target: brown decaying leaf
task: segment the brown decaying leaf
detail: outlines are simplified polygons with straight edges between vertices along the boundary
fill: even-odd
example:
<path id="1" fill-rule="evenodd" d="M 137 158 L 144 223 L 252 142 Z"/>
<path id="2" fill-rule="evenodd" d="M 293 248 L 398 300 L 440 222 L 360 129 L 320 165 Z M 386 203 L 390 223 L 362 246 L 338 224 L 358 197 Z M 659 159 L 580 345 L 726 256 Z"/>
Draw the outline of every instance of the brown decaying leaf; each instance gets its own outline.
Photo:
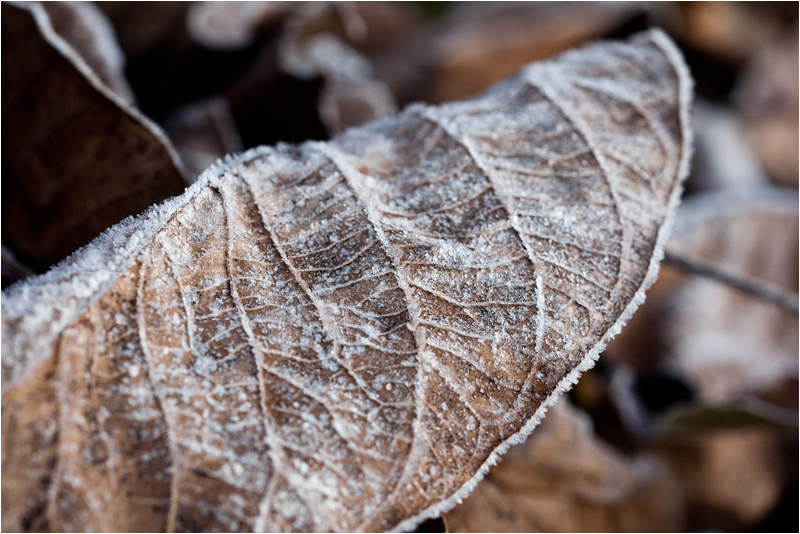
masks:
<path id="1" fill-rule="evenodd" d="M 111 225 L 183 190 L 184 185 L 175 154 L 160 129 L 129 106 L 100 80 L 93 70 L 71 46 L 54 31 L 47 11 L 38 3 L 3 4 L 2 61 L 2 87 L 3 91 L 2 128 L 5 133 L 2 148 L 3 176 L 2 221 L 4 241 L 40 259 L 56 262 L 90 241 Z"/>
<path id="2" fill-rule="evenodd" d="M 435 28 L 434 35 L 429 45 L 436 73 L 429 101 L 440 102 L 470 97 L 509 75 L 527 63 L 548 58 L 588 40 L 608 34 L 643 9 L 636 3 L 528 2 L 468 2 L 456 7 L 440 26 Z"/>
<path id="3" fill-rule="evenodd" d="M 668 369 L 682 377 L 695 388 L 701 400 L 716 403 L 733 401 L 745 394 L 763 393 L 787 379 L 797 379 L 798 319 L 792 312 L 714 279 L 689 274 L 668 265 L 650 291 L 648 301 L 630 322 L 624 332 L 610 343 L 608 355 L 646 374 L 656 369 Z M 675 256 L 702 264 L 709 264 L 724 272 L 756 283 L 768 289 L 781 289 L 787 293 L 797 295 L 798 245 L 798 212 L 796 191 L 780 188 L 755 187 L 705 193 L 694 197 L 682 206 L 675 235 L 666 249 Z"/>
<path id="4" fill-rule="evenodd" d="M 42 4 L 48 15 L 54 31 L 68 43 L 89 66 L 94 74 L 109 88 L 122 98 L 128 104 L 135 105 L 135 98 L 125 78 L 124 71 L 125 62 L 123 54 L 117 42 L 113 27 L 108 19 L 94 4 L 87 2 L 67 2 L 46 2 Z"/>
<path id="5" fill-rule="evenodd" d="M 797 377 L 798 333 L 798 318 L 790 312 L 712 280 L 689 276 L 670 292 L 669 310 L 661 325 L 669 341 L 671 355 L 668 362 L 693 384 L 702 398 L 712 401 L 727 401 L 746 393 L 763 392 L 786 378 Z M 675 235 L 668 248 L 686 257 L 694 257 L 723 266 L 727 270 L 788 289 L 796 295 L 798 288 L 798 207 L 796 191 L 762 188 L 737 193 L 721 192 L 694 198 L 682 207 Z"/>
<path id="6" fill-rule="evenodd" d="M 663 437 L 654 445 L 654 451 L 679 477 L 685 489 L 687 499 L 695 509 L 694 514 L 730 514 L 729 528 L 742 529 L 752 528 L 770 512 L 780 497 L 784 476 L 780 459 L 780 434 L 755 427 L 741 427 L 722 429 L 707 429 L 701 432 L 682 432 Z"/>
<path id="7" fill-rule="evenodd" d="M 683 531 L 683 501 L 682 490 L 676 478 L 651 454 L 628 459 L 594 436 L 590 419 L 570 404 L 564 396 L 548 413 L 540 428 L 524 443 L 512 448 L 463 503 L 445 516 L 450 532 L 610 532 L 650 530 L 655 526 L 664 531 Z"/>
<path id="8" fill-rule="evenodd" d="M 602 43 L 529 68 L 476 100 L 434 108 L 413 106 L 399 116 L 346 132 L 329 143 L 257 148 L 211 168 L 183 195 L 118 226 L 53 271 L 8 289 L 2 299 L 3 423 L 3 529 L 48 528 L 55 530 L 403 530 L 451 507 L 471 489 L 507 447 L 524 439 L 559 395 L 588 367 L 641 301 L 656 272 L 688 163 L 690 78 L 675 47 L 662 32 L 653 31 L 625 43 Z"/>

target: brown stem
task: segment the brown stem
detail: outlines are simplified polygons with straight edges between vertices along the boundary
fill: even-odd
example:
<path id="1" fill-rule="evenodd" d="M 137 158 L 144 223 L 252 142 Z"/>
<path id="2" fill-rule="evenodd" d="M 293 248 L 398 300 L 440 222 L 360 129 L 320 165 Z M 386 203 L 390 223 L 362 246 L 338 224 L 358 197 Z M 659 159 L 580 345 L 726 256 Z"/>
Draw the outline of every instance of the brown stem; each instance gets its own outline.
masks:
<path id="1" fill-rule="evenodd" d="M 744 275 L 730 272 L 723 267 L 699 258 L 690 258 L 674 252 L 665 252 L 664 263 L 694 274 L 706 277 L 740 290 L 748 294 L 777 305 L 791 312 L 798 316 L 798 295 L 790 291 L 769 282 Z"/>

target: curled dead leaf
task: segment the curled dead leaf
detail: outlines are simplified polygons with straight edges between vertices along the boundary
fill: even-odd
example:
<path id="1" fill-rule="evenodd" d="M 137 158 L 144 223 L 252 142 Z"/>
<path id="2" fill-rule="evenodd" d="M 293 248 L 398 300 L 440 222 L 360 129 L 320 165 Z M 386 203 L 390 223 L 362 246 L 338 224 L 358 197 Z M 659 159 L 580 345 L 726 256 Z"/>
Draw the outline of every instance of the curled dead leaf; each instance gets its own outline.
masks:
<path id="1" fill-rule="evenodd" d="M 393 96 L 384 83 L 373 78 L 372 66 L 369 60 L 357 50 L 332 33 L 325 31 L 310 33 L 310 28 L 331 18 L 322 15 L 335 9 L 329 5 L 317 5 L 300 11 L 288 23 L 279 43 L 279 59 L 284 70 L 301 78 L 322 77 L 325 81 L 319 97 L 319 116 L 329 133 L 337 133 L 349 127 L 354 127 L 397 111 Z M 360 33 L 353 28 L 350 33 Z"/>
<path id="2" fill-rule="evenodd" d="M 125 59 L 117 42 L 113 27 L 108 19 L 94 4 L 87 2 L 47 2 L 42 5 L 47 12 L 54 31 L 71 45 L 74 49 L 89 66 L 94 74 L 109 88 L 119 95 L 128 105 L 135 105 L 135 100 L 124 74 Z"/>
<path id="3" fill-rule="evenodd" d="M 3 529 L 15 530 L 44 525 L 53 530 L 406 530 L 450 507 L 466 495 L 506 448 L 524 439 L 555 400 L 594 360 L 639 304 L 655 275 L 688 163 L 690 79 L 677 50 L 664 34 L 655 30 L 625 42 L 602 43 L 529 68 L 474 101 L 433 108 L 413 106 L 400 115 L 345 132 L 331 142 L 255 149 L 209 169 L 186 193 L 112 229 L 55 270 L 9 289 L 2 297 L 3 429 Z"/>
<path id="4" fill-rule="evenodd" d="M 71 13 L 71 8 L 63 6 L 46 9 L 37 3 L 3 4 L 2 81 L 3 96 L 2 127 L 5 133 L 2 148 L 3 173 L 2 222 L 4 242 L 39 259 L 56 262 L 88 243 L 111 225 L 183 190 L 183 176 L 174 151 L 159 128 L 127 104 L 103 82 L 69 43 L 56 33 L 51 23 L 50 12 Z"/>

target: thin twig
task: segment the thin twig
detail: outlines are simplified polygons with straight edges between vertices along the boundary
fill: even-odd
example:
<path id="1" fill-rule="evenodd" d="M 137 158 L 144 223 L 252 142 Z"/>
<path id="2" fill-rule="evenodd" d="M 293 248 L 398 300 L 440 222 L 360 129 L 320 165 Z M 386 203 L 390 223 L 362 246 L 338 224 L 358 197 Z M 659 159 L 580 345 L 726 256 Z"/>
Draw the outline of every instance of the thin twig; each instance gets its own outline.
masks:
<path id="1" fill-rule="evenodd" d="M 706 277 L 735 288 L 758 298 L 775 304 L 791 312 L 795 315 L 799 315 L 798 294 L 780 287 L 770 282 L 731 272 L 723 267 L 703 259 L 695 258 L 690 258 L 674 252 L 665 252 L 664 263 L 694 274 Z"/>

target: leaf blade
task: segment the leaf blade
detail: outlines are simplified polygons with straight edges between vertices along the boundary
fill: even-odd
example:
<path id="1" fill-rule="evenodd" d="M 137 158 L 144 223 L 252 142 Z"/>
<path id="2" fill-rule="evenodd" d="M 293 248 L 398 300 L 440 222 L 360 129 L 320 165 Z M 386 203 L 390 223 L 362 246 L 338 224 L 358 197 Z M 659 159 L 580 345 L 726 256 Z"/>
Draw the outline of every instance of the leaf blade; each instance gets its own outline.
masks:
<path id="1" fill-rule="evenodd" d="M 142 368 L 163 411 L 172 463 L 170 501 L 165 528 L 183 530 L 198 528 L 308 530 L 403 530 L 451 506 L 471 489 L 506 447 L 525 438 L 561 392 L 572 384 L 636 307 L 654 278 L 688 159 L 688 76 L 672 45 L 659 33 L 648 33 L 629 44 L 599 45 L 529 70 L 471 103 L 453 104 L 431 112 L 412 107 L 399 118 L 383 120 L 344 134 L 330 143 L 255 149 L 208 171 L 183 196 L 110 233 L 58 270 L 3 295 L 3 341 L 4 399 L 56 355 L 42 350 L 106 299 L 123 291 L 121 273 L 140 268 L 135 317 L 146 365 Z M 646 65 L 644 80 L 665 93 L 650 104 L 654 123 L 641 140 L 632 135 L 624 155 L 607 134 L 630 124 L 630 107 L 606 115 L 565 70 L 585 70 L 607 55 L 605 77 L 618 70 L 637 83 L 642 64 Z M 562 209 L 576 201 L 594 206 L 612 203 L 623 212 L 608 234 L 574 247 L 588 223 Z M 651 155 L 659 127 L 668 132 L 660 180 L 653 181 L 610 162 L 609 156 Z M 486 142 L 499 132 L 529 153 L 493 158 Z M 544 165 L 528 140 L 540 137 L 560 155 Z M 98 264 L 115 240 L 124 246 L 122 255 L 108 266 Z M 590 175 L 567 164 L 588 154 L 595 154 Z M 593 264 L 591 247 L 622 259 Z M 555 239 L 528 236 L 525 229 L 550 232 Z M 225 393 L 243 383 L 248 391 L 241 397 Z M 553 204 L 514 200 L 519 197 L 553 199 Z M 554 143 L 560 129 L 570 133 L 568 143 Z M 227 484 L 211 497 L 209 484 Z M 542 92 L 542 78 L 558 81 Z M 521 171 L 491 170 L 498 163 Z M 526 215 L 535 207 L 550 216 Z M 63 431 L 75 423 L 62 417 Z"/>

